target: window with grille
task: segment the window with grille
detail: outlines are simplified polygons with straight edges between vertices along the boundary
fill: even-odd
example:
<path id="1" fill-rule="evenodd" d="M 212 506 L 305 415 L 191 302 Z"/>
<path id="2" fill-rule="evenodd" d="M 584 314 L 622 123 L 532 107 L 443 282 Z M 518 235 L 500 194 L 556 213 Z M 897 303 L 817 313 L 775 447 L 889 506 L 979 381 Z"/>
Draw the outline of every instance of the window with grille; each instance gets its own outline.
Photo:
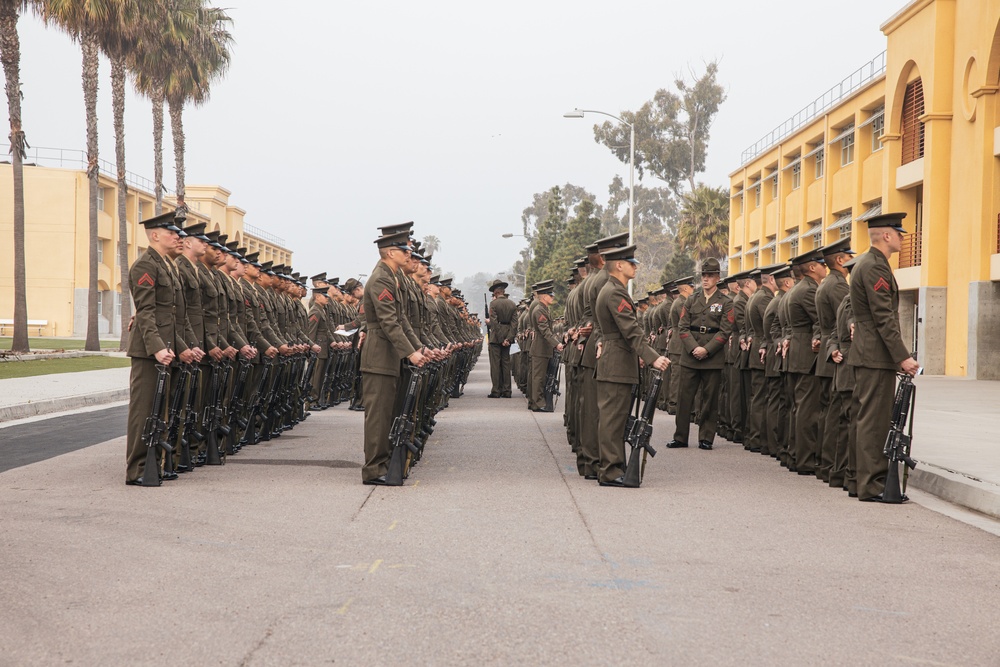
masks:
<path id="1" fill-rule="evenodd" d="M 798 189 L 801 185 L 801 163 L 796 163 L 792 168 L 792 189 L 794 190 Z"/>
<path id="2" fill-rule="evenodd" d="M 790 257 L 794 257 L 798 256 L 799 252 L 799 241 L 800 240 L 796 239 L 792 241 L 791 240 L 790 244 Z"/>
<path id="3" fill-rule="evenodd" d="M 871 151 L 876 152 L 882 149 L 881 137 L 884 135 L 885 128 L 884 119 L 884 113 L 882 109 L 878 109 L 876 113 L 875 117 L 871 124 L 871 128 L 872 144 Z"/>
<path id="4" fill-rule="evenodd" d="M 97 259 L 98 263 L 104 263 L 104 245 L 103 241 L 99 240 L 96 242 L 97 254 Z"/>
<path id="5" fill-rule="evenodd" d="M 818 179 L 822 178 L 824 175 L 824 171 L 825 165 L 824 161 L 825 151 L 822 150 L 815 155 L 815 178 Z"/>
<path id="6" fill-rule="evenodd" d="M 851 237 L 851 225 L 847 224 L 839 228 L 839 239 L 843 239 Z"/>
<path id="7" fill-rule="evenodd" d="M 924 124 L 918 120 L 924 113 L 924 104 L 922 84 L 921 78 L 907 85 L 904 96 L 901 127 L 902 131 L 902 165 L 924 157 Z"/>
<path id="8" fill-rule="evenodd" d="M 841 140 L 841 166 L 846 166 L 854 162 L 854 152 L 855 136 L 853 132 Z"/>
<path id="9" fill-rule="evenodd" d="M 758 183 L 754 189 L 755 203 L 755 207 L 761 207 L 761 185 Z"/>
<path id="10" fill-rule="evenodd" d="M 105 188 L 97 188 L 97 207 L 98 211 L 105 211 Z"/>
<path id="11" fill-rule="evenodd" d="M 772 189 L 773 187 L 772 196 L 775 199 L 777 199 L 779 195 L 778 182 L 778 178 L 776 175 L 772 180 Z"/>

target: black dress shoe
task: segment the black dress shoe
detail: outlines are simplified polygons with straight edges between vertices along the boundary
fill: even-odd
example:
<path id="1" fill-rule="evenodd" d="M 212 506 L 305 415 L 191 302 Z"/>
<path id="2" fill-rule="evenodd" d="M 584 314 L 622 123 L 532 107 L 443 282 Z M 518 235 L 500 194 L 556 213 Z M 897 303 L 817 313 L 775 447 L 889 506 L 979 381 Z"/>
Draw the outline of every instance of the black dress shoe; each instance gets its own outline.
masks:
<path id="1" fill-rule="evenodd" d="M 178 474 L 175 472 L 166 472 L 161 476 L 161 480 L 168 481 L 172 481 L 178 479 Z"/>
<path id="2" fill-rule="evenodd" d="M 531 410 L 533 411 L 531 412 L 551 413 L 555 411 L 553 409 L 537 408 L 536 408 Z"/>
<path id="3" fill-rule="evenodd" d="M 672 440 L 666 444 L 666 448 L 687 448 L 688 444 L 685 442 L 675 441 L 677 440 Z"/>
<path id="4" fill-rule="evenodd" d="M 739 444 L 743 443 L 743 438 L 742 434 L 736 433 L 732 439 L 731 438 L 732 442 Z"/>
<path id="5" fill-rule="evenodd" d="M 583 476 L 585 480 L 593 481 L 598 480 L 598 476 L 595 474 L 587 474 Z"/>
<path id="6" fill-rule="evenodd" d="M 624 475 L 622 475 L 608 482 L 599 481 L 599 485 L 601 486 L 624 487 Z"/>
<path id="7" fill-rule="evenodd" d="M 185 473 L 193 471 L 193 466 L 189 466 L 178 464 L 176 467 L 176 473 Z"/>
<path id="8" fill-rule="evenodd" d="M 142 486 L 144 482 L 143 481 L 143 477 L 140 477 L 134 480 L 126 480 L 125 484 L 128 485 Z"/>
<path id="9" fill-rule="evenodd" d="M 383 475 L 370 480 L 363 480 L 363 484 L 368 485 L 386 485 L 386 477 L 387 476 Z"/>
<path id="10" fill-rule="evenodd" d="M 875 502 L 880 503 L 884 500 L 881 494 L 875 496 L 867 498 L 858 498 L 862 502 Z"/>
<path id="11" fill-rule="evenodd" d="M 711 442 L 705 441 L 699 441 L 699 446 L 698 444 L 699 449 L 706 450 L 712 450 L 713 446 Z"/>
<path id="12" fill-rule="evenodd" d="M 813 469 L 798 469 L 796 471 L 798 475 L 806 476 L 807 475 L 815 475 L 815 470 Z"/>
<path id="13" fill-rule="evenodd" d="M 855 491 L 853 492 L 849 490 L 845 489 L 847 491 L 850 498 L 857 498 L 858 496 L 857 492 Z"/>
<path id="14" fill-rule="evenodd" d="M 502 396 L 499 394 L 491 393 L 487 395 L 487 398 L 499 398 Z"/>

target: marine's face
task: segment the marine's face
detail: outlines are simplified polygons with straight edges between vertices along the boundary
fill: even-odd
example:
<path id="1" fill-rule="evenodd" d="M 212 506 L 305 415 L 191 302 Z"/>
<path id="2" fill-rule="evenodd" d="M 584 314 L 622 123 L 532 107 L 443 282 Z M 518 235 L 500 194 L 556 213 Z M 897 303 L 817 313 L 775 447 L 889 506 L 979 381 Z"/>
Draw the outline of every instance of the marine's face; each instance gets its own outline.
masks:
<path id="1" fill-rule="evenodd" d="M 704 273 L 701 277 L 702 286 L 703 290 L 708 291 L 713 290 L 719 282 L 721 276 L 717 273 Z"/>

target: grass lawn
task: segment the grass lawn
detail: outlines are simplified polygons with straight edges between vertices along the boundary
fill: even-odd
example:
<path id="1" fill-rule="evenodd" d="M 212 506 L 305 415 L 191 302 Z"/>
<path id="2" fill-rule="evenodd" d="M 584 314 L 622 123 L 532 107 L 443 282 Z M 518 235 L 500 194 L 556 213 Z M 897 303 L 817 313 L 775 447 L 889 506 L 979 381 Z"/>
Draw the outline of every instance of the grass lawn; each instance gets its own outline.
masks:
<path id="1" fill-rule="evenodd" d="M 61 359 L 34 360 L 19 362 L 14 360 L 6 361 L 0 361 L 0 380 L 4 379 L 26 377 L 59 373 L 65 373 L 125 367 L 130 366 L 130 359 L 126 358 L 94 356 L 77 358 Z"/>
<path id="2" fill-rule="evenodd" d="M 42 350 L 84 350 L 85 340 L 81 339 L 55 338 L 43 338 L 29 337 L 29 343 L 30 347 L 33 351 Z M 119 341 L 115 340 L 101 340 L 100 343 L 102 350 L 117 350 L 119 347 Z M 0 349 L 7 350 L 11 349 L 12 337 L 6 336 L 0 337 Z"/>

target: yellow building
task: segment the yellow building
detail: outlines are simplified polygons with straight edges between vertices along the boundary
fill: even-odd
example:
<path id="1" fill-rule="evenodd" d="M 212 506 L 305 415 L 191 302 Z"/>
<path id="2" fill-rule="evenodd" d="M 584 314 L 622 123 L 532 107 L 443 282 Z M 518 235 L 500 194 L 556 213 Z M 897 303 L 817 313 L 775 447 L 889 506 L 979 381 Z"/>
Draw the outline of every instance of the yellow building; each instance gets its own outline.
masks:
<path id="1" fill-rule="evenodd" d="M 32 149 L 24 169 L 25 211 L 25 238 L 27 305 L 30 335 L 81 336 L 86 334 L 89 270 L 88 180 L 81 164 L 82 152 L 53 149 Z M 111 164 L 102 163 L 99 179 L 98 220 L 98 250 L 99 328 L 101 334 L 121 334 L 121 277 L 117 248 L 119 238 L 118 191 Z M 205 221 L 209 230 L 218 230 L 252 251 L 261 251 L 261 261 L 291 264 L 292 254 L 281 239 L 244 223 L 245 211 L 229 203 L 230 192 L 219 186 L 186 186 L 186 199 L 189 209 L 188 224 Z M 0 164 L 0 288 L 0 332 L 10 336 L 13 316 L 13 245 L 12 166 L 8 163 Z M 148 245 L 141 222 L 154 214 L 153 182 L 129 173 L 126 210 L 129 265 Z M 175 199 L 165 197 L 164 211 L 175 209 Z"/>
<path id="2" fill-rule="evenodd" d="M 742 166 L 731 174 L 730 263 L 733 271 L 778 261 L 849 235 L 857 252 L 869 247 L 865 220 L 881 211 L 906 211 L 908 234 L 901 253 L 893 259 L 901 292 L 901 322 L 905 338 L 928 373 L 1000 380 L 1000 162 L 1000 122 L 996 95 L 1000 87 L 1000 0 L 913 0 L 880 27 L 888 40 L 885 51 L 742 153 Z"/>

